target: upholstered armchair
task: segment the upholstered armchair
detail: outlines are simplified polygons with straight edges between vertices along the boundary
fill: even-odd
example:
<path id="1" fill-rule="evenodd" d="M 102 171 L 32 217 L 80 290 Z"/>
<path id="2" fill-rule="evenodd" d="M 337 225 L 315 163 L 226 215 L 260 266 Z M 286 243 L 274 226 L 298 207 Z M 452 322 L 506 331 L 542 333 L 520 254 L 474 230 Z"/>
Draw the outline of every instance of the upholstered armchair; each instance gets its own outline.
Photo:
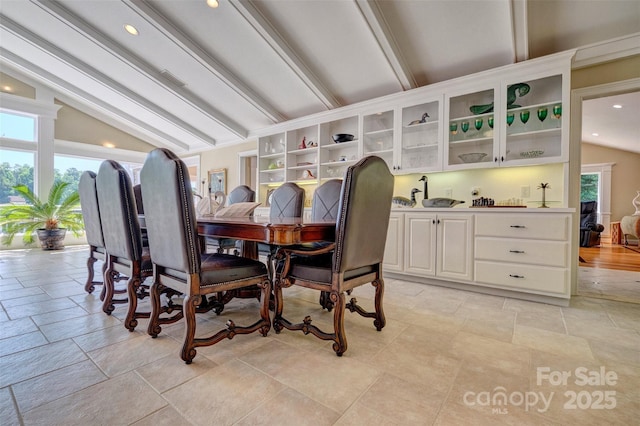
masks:
<path id="1" fill-rule="evenodd" d="M 597 223 L 597 201 L 581 201 L 580 224 L 580 247 L 591 247 L 600 244 L 600 235 L 604 228 L 602 224 Z"/>
<path id="2" fill-rule="evenodd" d="M 382 264 L 392 199 L 394 180 L 385 162 L 379 157 L 369 155 L 347 169 L 341 191 L 336 224 L 336 242 L 318 249 L 290 248 L 284 247 L 278 250 L 275 289 L 276 310 L 273 325 L 277 334 L 284 329 L 301 331 L 305 334 L 311 334 L 323 340 L 332 340 L 334 350 L 339 357 L 347 350 L 347 340 L 344 325 L 344 313 L 346 308 L 365 317 L 374 318 L 374 326 L 379 331 L 384 327 L 386 322 L 383 310 L 384 281 L 382 275 Z M 301 323 L 294 324 L 283 316 L 284 302 L 282 289 L 296 285 L 328 293 L 333 306 L 333 332 L 326 332 L 313 325 L 310 316 L 306 316 Z M 368 312 L 358 305 L 355 297 L 345 303 L 345 293 L 370 282 L 375 289 L 374 312 Z"/>

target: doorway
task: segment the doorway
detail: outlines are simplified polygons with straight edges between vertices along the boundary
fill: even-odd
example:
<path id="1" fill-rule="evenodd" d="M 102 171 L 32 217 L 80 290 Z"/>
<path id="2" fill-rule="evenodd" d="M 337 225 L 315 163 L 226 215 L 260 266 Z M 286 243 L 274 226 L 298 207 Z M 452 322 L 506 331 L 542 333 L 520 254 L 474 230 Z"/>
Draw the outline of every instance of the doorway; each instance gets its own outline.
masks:
<path id="1" fill-rule="evenodd" d="M 238 152 L 238 162 L 239 178 L 238 185 L 246 185 L 257 192 L 257 150 L 253 150 L 249 151 Z"/>
<path id="2" fill-rule="evenodd" d="M 581 184 L 593 184 L 593 177 L 597 175 L 597 187 L 594 192 L 598 202 L 599 222 L 606 226 L 600 246 L 579 249 L 581 257 L 587 262 L 579 264 L 578 271 L 576 295 L 622 301 L 640 304 L 640 252 L 612 244 L 610 236 L 610 222 L 619 220 L 620 213 L 611 207 L 611 174 L 616 173 L 615 162 L 603 163 L 585 162 L 581 154 Z M 627 94 L 640 94 L 640 78 L 632 80 L 575 90 L 573 94 L 573 117 L 578 118 L 579 125 L 572 128 L 573 138 L 580 138 L 578 147 L 581 151 L 583 142 L 598 145 L 598 132 L 592 128 L 595 120 L 600 124 L 607 123 L 611 126 L 616 126 L 616 101 Z M 629 102 L 636 109 L 624 112 L 636 117 L 640 116 L 640 109 L 637 102 Z M 625 152 L 629 151 L 622 147 L 608 146 L 604 142 L 602 145 Z M 580 195 L 588 193 L 590 189 L 580 186 Z M 599 107 L 597 121 L 593 116 L 594 106 Z M 599 133 L 616 134 L 615 128 L 610 132 L 605 128 Z M 615 137 L 609 136 L 610 142 L 615 142 Z"/>

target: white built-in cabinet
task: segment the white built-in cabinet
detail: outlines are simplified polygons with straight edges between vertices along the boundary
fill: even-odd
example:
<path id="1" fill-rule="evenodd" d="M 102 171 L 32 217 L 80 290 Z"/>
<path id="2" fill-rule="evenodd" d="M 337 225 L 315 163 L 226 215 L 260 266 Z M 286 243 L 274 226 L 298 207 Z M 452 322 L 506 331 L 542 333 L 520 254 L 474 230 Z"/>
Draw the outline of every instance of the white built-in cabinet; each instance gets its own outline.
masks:
<path id="1" fill-rule="evenodd" d="M 433 213 L 424 212 L 416 213 L 400 213 L 392 212 L 387 237 L 387 243 L 384 260 L 384 270 L 404 273 L 415 276 L 429 277 L 467 281 L 473 280 L 473 216 L 468 214 L 451 212 Z"/>
<path id="2" fill-rule="evenodd" d="M 410 209 L 399 209 L 391 212 L 383 265 L 385 273 L 396 274 L 409 278 L 425 279 L 469 285 L 477 289 L 488 288 L 555 298 L 567 299 L 569 295 L 570 271 L 571 209 L 506 209 L 497 213 L 491 209 L 437 209 L 422 209 L 414 211 Z"/>
<path id="3" fill-rule="evenodd" d="M 416 89 L 275 126 L 272 132 L 258 137 L 258 198 L 264 202 L 268 189 L 284 182 L 291 181 L 314 188 L 325 180 L 343 176 L 346 167 L 366 155 L 376 155 L 384 159 L 393 174 L 418 173 L 475 168 L 487 168 L 568 162 L 570 73 L 571 52 L 528 61 Z M 345 132 L 354 136 L 353 142 L 334 143 L 332 135 Z"/>

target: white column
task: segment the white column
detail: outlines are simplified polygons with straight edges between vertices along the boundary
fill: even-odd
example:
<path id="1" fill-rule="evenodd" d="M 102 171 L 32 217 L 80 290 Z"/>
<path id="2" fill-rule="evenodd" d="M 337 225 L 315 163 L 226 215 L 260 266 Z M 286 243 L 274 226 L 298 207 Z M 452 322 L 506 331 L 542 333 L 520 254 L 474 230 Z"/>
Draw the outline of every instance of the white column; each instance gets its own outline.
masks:
<path id="1" fill-rule="evenodd" d="M 55 120 L 57 117 L 57 108 L 53 114 L 40 115 L 38 120 L 37 137 L 38 147 L 34 180 L 35 187 L 34 189 L 41 199 L 45 199 L 48 195 L 54 180 L 54 156 Z M 54 106 L 54 92 L 46 88 L 37 88 L 36 93 L 36 99 L 39 101 L 49 103 Z"/>

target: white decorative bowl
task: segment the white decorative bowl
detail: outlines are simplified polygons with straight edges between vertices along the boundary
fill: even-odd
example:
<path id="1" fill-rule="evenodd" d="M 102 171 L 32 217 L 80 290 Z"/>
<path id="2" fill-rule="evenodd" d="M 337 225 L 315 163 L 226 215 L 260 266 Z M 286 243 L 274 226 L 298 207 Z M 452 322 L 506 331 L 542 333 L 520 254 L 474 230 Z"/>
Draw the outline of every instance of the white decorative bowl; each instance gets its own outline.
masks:
<path id="1" fill-rule="evenodd" d="M 474 163 L 482 161 L 485 156 L 486 158 L 487 154 L 485 153 L 469 153 L 465 154 L 461 154 L 457 156 L 459 157 L 462 162 L 467 163 Z"/>

